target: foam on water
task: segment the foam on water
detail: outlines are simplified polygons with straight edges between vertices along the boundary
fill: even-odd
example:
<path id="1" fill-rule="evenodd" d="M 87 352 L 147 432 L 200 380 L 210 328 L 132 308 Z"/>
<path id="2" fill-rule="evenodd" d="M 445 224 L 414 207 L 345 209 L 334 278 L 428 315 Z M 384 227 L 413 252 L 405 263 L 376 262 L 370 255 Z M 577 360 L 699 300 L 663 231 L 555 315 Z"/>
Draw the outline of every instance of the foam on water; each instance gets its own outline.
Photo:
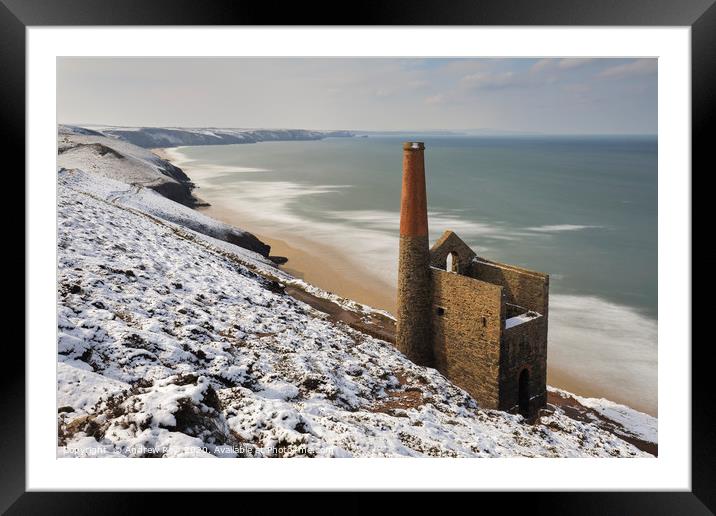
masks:
<path id="1" fill-rule="evenodd" d="M 559 370 L 568 371 L 571 377 L 590 386 L 603 397 L 618 401 L 627 400 L 635 407 L 657 414 L 657 322 L 630 307 L 616 304 L 596 297 L 558 294 L 552 293 L 550 297 L 548 363 Z"/>
<path id="2" fill-rule="evenodd" d="M 557 225 L 546 225 L 535 227 L 529 227 L 525 229 L 536 232 L 546 232 L 548 233 L 564 231 L 575 231 L 587 229 L 596 229 L 601 228 L 601 226 L 589 225 L 560 224 L 559 224 Z"/>

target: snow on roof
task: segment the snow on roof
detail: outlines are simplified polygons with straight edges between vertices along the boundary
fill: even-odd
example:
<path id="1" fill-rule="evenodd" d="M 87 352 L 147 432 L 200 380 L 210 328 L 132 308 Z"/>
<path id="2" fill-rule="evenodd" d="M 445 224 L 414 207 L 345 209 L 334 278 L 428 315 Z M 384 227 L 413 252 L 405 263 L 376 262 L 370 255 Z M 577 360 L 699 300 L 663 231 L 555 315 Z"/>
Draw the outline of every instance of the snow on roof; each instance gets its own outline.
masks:
<path id="1" fill-rule="evenodd" d="M 508 329 L 530 321 L 540 317 L 543 315 L 533 311 L 529 311 L 522 314 L 512 317 L 505 319 L 505 329 Z"/>

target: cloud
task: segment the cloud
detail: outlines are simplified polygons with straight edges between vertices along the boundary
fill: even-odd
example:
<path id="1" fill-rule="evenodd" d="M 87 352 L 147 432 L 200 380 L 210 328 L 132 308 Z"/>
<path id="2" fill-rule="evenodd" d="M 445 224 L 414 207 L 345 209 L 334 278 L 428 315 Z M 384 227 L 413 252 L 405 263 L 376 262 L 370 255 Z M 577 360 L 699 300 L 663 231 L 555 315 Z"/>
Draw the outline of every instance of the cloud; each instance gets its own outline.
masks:
<path id="1" fill-rule="evenodd" d="M 429 81 L 422 79 L 417 79 L 404 81 L 403 79 L 410 76 L 408 75 L 401 75 L 398 81 L 394 81 L 390 83 L 385 82 L 385 85 L 375 90 L 374 95 L 377 97 L 389 97 L 397 95 L 403 95 L 407 92 L 424 90 L 429 87 L 430 83 Z"/>
<path id="2" fill-rule="evenodd" d="M 445 103 L 447 99 L 445 95 L 443 94 L 436 94 L 425 98 L 425 103 L 434 105 L 443 104 Z"/>
<path id="3" fill-rule="evenodd" d="M 537 73 L 541 71 L 546 70 L 554 66 L 554 59 L 542 59 L 533 64 L 529 71 Z"/>
<path id="4" fill-rule="evenodd" d="M 475 112 L 480 114 L 481 124 L 497 129 L 558 132 L 656 132 L 656 74 L 620 79 L 621 74 L 645 73 L 656 66 L 655 60 L 591 58 L 570 58 L 534 59 L 340 58 L 66 58 L 58 61 L 58 119 L 71 122 L 122 125 L 297 127 L 316 129 L 374 129 L 381 130 L 474 128 Z M 641 94 L 649 103 L 632 101 Z M 599 108 L 593 107 L 596 98 L 601 101 Z M 595 77 L 601 71 L 606 78 Z"/>
<path id="5" fill-rule="evenodd" d="M 569 84 L 562 85 L 562 91 L 569 95 L 577 105 L 593 104 L 600 101 L 599 92 L 594 92 L 592 85 L 583 83 L 573 83 Z"/>
<path id="6" fill-rule="evenodd" d="M 596 60 L 593 58 L 567 58 L 559 60 L 558 65 L 559 69 L 571 69 L 583 66 L 592 62 Z"/>
<path id="7" fill-rule="evenodd" d="M 465 76 L 460 81 L 460 85 L 466 89 L 471 90 L 494 90 L 518 87 L 522 87 L 527 85 L 528 81 L 525 75 L 509 71 L 508 72 L 492 73 L 477 73 Z"/>
<path id="8" fill-rule="evenodd" d="M 406 86 L 410 89 L 415 90 L 422 89 L 430 85 L 429 81 L 421 79 L 415 79 L 417 80 L 409 81 Z"/>
<path id="9" fill-rule="evenodd" d="M 562 59 L 550 58 L 538 60 L 529 70 L 534 73 L 538 73 L 543 71 L 556 69 L 565 70 L 575 69 L 588 64 L 594 62 L 595 58 L 564 58 Z"/>
<path id="10" fill-rule="evenodd" d="M 567 92 L 572 93 L 578 94 L 585 93 L 592 91 L 592 86 L 588 84 L 576 83 L 568 84 L 563 86 L 563 90 Z"/>
<path id="11" fill-rule="evenodd" d="M 657 72 L 658 65 L 656 59 L 640 59 L 631 62 L 609 67 L 601 71 L 597 76 L 601 78 L 621 78 L 635 76 L 651 75 Z"/>
<path id="12" fill-rule="evenodd" d="M 501 60 L 492 58 L 485 60 L 481 60 L 469 58 L 460 58 L 446 63 L 439 69 L 445 73 L 463 75 L 477 73 L 488 69 Z"/>

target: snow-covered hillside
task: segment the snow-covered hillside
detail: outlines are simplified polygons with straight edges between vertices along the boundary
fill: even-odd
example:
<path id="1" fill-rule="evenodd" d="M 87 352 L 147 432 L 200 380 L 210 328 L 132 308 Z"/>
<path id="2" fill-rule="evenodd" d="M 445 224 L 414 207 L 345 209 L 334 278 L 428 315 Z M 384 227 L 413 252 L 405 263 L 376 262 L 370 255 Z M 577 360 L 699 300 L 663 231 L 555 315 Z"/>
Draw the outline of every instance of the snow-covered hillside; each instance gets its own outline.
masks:
<path id="1" fill-rule="evenodd" d="M 57 165 L 68 169 L 77 168 L 129 184 L 150 188 L 173 200 L 188 206 L 194 206 L 201 203 L 191 194 L 195 186 L 182 170 L 147 150 L 123 140 L 103 135 L 97 132 L 81 128 L 66 126 L 60 126 L 58 130 L 58 152 Z"/>
<path id="2" fill-rule="evenodd" d="M 99 127 L 95 129 L 108 136 L 120 138 L 139 146 L 147 148 L 172 147 L 187 145 L 215 145 L 253 143 L 268 141 L 317 140 L 329 137 L 352 137 L 354 133 L 347 131 L 317 131 L 301 129 L 235 129 L 213 128 L 164 128 L 142 127 Z"/>
<path id="3" fill-rule="evenodd" d="M 390 344 L 353 329 L 287 294 L 287 286 L 300 284 L 261 255 L 215 238 L 212 230 L 222 225 L 139 186 L 132 187 L 98 168 L 88 171 L 58 170 L 58 456 L 247 456 L 324 456 L 328 457 L 425 456 L 470 457 L 523 456 L 568 457 L 586 456 L 613 457 L 649 456 L 592 419 L 573 419 L 559 406 L 550 406 L 535 424 L 525 424 L 520 416 L 480 409 L 472 399 L 434 370 L 412 364 Z M 343 302 L 304 284 L 313 294 Z M 352 304 L 352 308 L 370 315 L 370 309 Z"/>
<path id="4" fill-rule="evenodd" d="M 270 247 L 251 234 L 205 216 L 189 207 L 197 205 L 197 200 L 191 193 L 195 186 L 182 170 L 147 150 L 122 140 L 105 136 L 80 128 L 72 128 L 60 126 L 58 142 L 58 166 L 82 171 L 67 177 L 66 181 L 75 181 L 75 188 L 91 192 L 95 195 L 120 205 L 131 207 L 160 218 L 189 228 L 200 233 L 235 244 L 268 257 Z"/>

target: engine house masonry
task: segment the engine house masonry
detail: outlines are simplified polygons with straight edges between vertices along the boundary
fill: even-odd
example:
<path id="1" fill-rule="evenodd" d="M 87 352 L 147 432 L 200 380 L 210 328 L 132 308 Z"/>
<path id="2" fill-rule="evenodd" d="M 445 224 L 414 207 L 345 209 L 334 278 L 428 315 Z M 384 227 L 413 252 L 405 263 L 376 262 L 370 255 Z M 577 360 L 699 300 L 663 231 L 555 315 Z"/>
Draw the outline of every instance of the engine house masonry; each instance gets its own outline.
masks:
<path id="1" fill-rule="evenodd" d="M 417 364 L 436 368 L 451 381 L 468 392 L 481 407 L 519 413 L 527 417 L 533 416 L 546 403 L 546 375 L 549 281 L 549 275 L 481 258 L 453 232 L 448 230 L 430 247 L 428 235 L 428 218 L 424 158 L 425 145 L 420 142 L 408 142 L 403 145 L 403 168 L 401 200 L 396 347 Z"/>

